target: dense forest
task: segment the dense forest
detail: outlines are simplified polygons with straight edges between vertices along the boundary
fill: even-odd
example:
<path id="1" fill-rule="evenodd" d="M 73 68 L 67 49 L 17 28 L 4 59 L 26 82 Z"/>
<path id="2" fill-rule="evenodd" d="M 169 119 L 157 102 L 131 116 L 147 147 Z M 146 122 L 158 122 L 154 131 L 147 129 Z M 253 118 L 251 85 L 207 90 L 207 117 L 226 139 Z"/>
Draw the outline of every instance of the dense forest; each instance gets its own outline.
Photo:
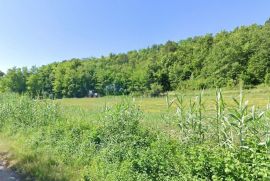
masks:
<path id="1" fill-rule="evenodd" d="M 39 67 L 25 68 L 13 68 L 8 70 L 6 74 L 0 71 L 0 92 L 10 91 L 18 93 L 27 93 L 33 96 L 42 96 L 59 98 L 66 97 L 86 97 L 90 89 L 102 95 L 141 94 L 146 94 L 154 96 L 163 92 L 181 89 L 197 89 L 217 87 L 233 87 L 237 85 L 241 82 L 247 87 L 251 87 L 263 83 L 270 84 L 270 19 L 263 25 L 240 26 L 231 31 L 222 31 L 214 35 L 210 34 L 202 36 L 198 36 L 177 42 L 169 41 L 162 45 L 155 45 L 145 49 L 130 51 L 126 53 L 114 54 L 104 57 L 97 58 L 75 59 L 57 62 Z"/>

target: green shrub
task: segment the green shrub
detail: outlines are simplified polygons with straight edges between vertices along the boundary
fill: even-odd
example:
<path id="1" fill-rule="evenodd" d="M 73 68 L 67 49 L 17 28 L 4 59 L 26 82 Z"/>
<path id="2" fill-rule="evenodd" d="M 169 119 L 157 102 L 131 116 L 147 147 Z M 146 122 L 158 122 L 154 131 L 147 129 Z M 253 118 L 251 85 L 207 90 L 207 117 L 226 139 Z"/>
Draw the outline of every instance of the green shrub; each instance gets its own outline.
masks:
<path id="1" fill-rule="evenodd" d="M 265 76 L 265 84 L 269 86 L 270 84 L 270 73 L 267 73 Z"/>
<path id="2" fill-rule="evenodd" d="M 162 86 L 157 83 L 154 83 L 150 85 L 150 88 L 149 93 L 151 97 L 155 97 L 159 96 L 162 92 Z"/>
<path id="3" fill-rule="evenodd" d="M 218 132 L 215 126 L 203 113 L 202 94 L 193 102 L 191 101 L 187 110 L 184 109 L 182 99 L 178 97 L 178 117 L 178 121 L 190 121 L 189 123 L 180 122 L 188 138 L 189 134 L 191 138 L 187 143 L 182 139 L 176 139 L 166 134 L 146 128 L 140 122 L 144 117 L 141 111 L 134 105 L 125 103 L 116 106 L 103 112 L 100 116 L 94 117 L 83 110 L 72 108 L 63 108 L 51 101 L 39 100 L 32 100 L 27 97 L 10 94 L 0 94 L 0 113 L 1 133 L 15 139 L 15 143 L 20 143 L 21 158 L 17 166 L 26 173 L 34 176 L 36 180 L 105 180 L 116 181 L 121 180 L 125 181 L 146 180 L 241 180 L 270 180 L 270 173 L 269 142 L 261 143 L 261 139 L 266 138 L 262 130 L 269 131 L 268 127 L 264 125 L 269 116 L 269 112 L 263 114 L 254 108 L 248 109 L 241 96 L 234 109 L 227 109 L 223 103 L 221 91 L 217 91 L 216 109 L 219 110 L 214 121 L 220 124 Z M 222 124 L 227 120 L 230 124 L 236 141 L 226 145 L 221 143 L 222 134 L 227 133 Z M 207 129 L 206 124 L 213 124 L 211 129 Z M 239 134 L 245 129 L 245 133 L 240 139 Z M 214 138 L 220 135 L 220 140 Z M 237 124 L 242 120 L 244 124 Z M 239 144 L 243 138 L 244 142 Z M 184 131 L 179 128 L 179 132 Z"/>

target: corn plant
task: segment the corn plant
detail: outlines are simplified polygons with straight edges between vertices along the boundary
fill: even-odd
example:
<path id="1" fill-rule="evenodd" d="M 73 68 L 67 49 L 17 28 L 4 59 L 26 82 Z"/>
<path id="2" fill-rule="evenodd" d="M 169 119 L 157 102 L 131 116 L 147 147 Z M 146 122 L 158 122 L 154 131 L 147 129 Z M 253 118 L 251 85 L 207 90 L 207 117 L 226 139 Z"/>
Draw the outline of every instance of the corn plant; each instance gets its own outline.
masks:
<path id="1" fill-rule="evenodd" d="M 230 123 L 229 122 L 228 117 L 226 113 L 227 108 L 225 102 L 223 98 L 222 91 L 221 89 L 216 89 L 215 111 L 216 115 L 215 132 L 215 136 L 217 137 L 217 141 L 219 145 L 227 147 L 231 147 L 232 145 L 233 139 L 233 135 Z"/>
<path id="2" fill-rule="evenodd" d="M 199 94 L 200 95 L 196 97 L 196 112 L 197 122 L 196 122 L 198 129 L 199 142 L 203 142 L 205 134 L 204 136 L 203 117 L 202 111 L 204 110 L 204 106 L 202 101 L 203 91 Z"/>
<path id="3" fill-rule="evenodd" d="M 177 95 L 174 99 L 170 101 L 168 97 L 168 95 L 166 99 L 168 108 L 172 107 L 172 105 L 176 105 L 176 117 L 181 134 L 181 138 L 183 142 L 187 142 L 202 143 L 205 137 L 205 131 L 203 123 L 203 114 L 204 106 L 202 100 L 202 98 L 203 92 L 194 99 L 196 100 L 190 99 L 187 108 L 184 104 L 184 97 L 183 95 L 179 96 Z"/>
<path id="4" fill-rule="evenodd" d="M 263 131 L 262 129 L 264 139 L 263 142 L 259 143 L 266 146 L 266 148 L 268 148 L 269 150 L 270 146 L 270 104 L 268 103 L 266 107 L 266 110 L 264 115 L 265 117 L 265 122 L 263 126 Z"/>
<path id="5" fill-rule="evenodd" d="M 247 148 L 247 147 L 246 143 L 249 138 L 256 139 L 256 141 L 260 141 L 259 130 L 256 128 L 261 124 L 260 122 L 264 114 L 264 112 L 256 112 L 255 106 L 252 107 L 250 112 L 249 110 L 248 101 L 245 101 L 243 95 L 242 90 L 240 90 L 239 101 L 235 98 L 233 98 L 234 101 L 236 105 L 234 108 L 230 109 L 230 111 L 228 115 L 230 116 L 230 123 L 231 125 L 236 131 L 237 136 L 239 145 L 243 148 Z"/>

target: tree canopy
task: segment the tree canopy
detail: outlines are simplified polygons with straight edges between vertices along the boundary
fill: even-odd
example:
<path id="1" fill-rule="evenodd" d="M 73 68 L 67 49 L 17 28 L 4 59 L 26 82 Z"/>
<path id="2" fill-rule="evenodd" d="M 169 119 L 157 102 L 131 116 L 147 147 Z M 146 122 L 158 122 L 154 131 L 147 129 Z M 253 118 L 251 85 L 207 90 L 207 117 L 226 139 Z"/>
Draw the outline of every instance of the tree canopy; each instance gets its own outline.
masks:
<path id="1" fill-rule="evenodd" d="M 114 54 L 105 57 L 80 59 L 73 59 L 46 65 L 29 69 L 25 68 L 11 68 L 0 80 L 0 91 L 11 91 L 21 93 L 27 92 L 33 96 L 41 95 L 46 96 L 52 96 L 57 98 L 68 97 L 85 97 L 90 89 L 103 95 L 138 94 L 144 94 L 155 95 L 161 92 L 182 89 L 197 89 L 219 87 L 232 87 L 238 85 L 241 81 L 246 86 L 253 86 L 264 83 L 269 83 L 270 67 L 270 28 L 268 19 L 265 25 L 255 25 L 237 27 L 232 32 L 222 31 L 215 35 L 209 34 L 202 36 L 197 36 L 176 42 L 172 41 L 160 45 L 156 45 L 143 49 L 130 51 L 126 53 Z"/>
<path id="2" fill-rule="evenodd" d="M 270 17 L 265 23 L 266 25 L 269 24 L 270 24 Z"/>
<path id="3" fill-rule="evenodd" d="M 3 73 L 0 69 L 0 77 L 3 77 L 5 75 L 4 72 Z"/>

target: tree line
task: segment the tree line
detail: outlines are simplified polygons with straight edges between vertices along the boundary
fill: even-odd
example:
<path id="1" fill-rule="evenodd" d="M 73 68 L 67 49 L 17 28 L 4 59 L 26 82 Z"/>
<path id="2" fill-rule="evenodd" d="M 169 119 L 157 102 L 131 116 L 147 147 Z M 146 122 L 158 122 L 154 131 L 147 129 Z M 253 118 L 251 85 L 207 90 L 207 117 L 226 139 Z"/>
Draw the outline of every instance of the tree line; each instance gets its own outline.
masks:
<path id="1" fill-rule="evenodd" d="M 210 34 L 202 36 L 197 36 L 176 42 L 171 40 L 164 44 L 154 45 L 145 49 L 130 51 L 126 53 L 112 54 L 98 58 L 74 59 L 53 63 L 39 67 L 33 67 L 29 69 L 25 67 L 21 68 L 14 67 L 8 70 L 6 74 L 0 71 L 0 92 L 10 91 L 20 93 L 27 93 L 33 96 L 42 96 L 59 98 L 66 97 L 86 97 L 90 89 L 102 95 L 143 94 L 148 94 L 154 96 L 158 95 L 163 92 L 181 89 L 197 89 L 219 87 L 232 87 L 236 86 L 241 82 L 247 87 L 255 86 L 263 83 L 270 84 L 270 19 L 263 25 L 255 25 L 237 27 L 232 31 L 222 31 L 214 35 Z"/>

